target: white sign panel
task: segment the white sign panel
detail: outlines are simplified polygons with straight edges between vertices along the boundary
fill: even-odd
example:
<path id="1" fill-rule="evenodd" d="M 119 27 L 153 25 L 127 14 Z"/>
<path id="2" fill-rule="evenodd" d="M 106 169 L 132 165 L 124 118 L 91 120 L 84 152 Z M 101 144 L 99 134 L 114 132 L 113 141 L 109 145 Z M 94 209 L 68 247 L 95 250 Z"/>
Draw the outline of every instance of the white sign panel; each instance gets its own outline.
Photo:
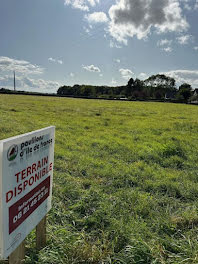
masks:
<path id="1" fill-rule="evenodd" d="M 15 137 L 0 141 L 0 258 L 3 259 L 8 257 L 21 243 L 32 230 L 38 224 L 51 208 L 52 183 L 53 175 L 54 151 L 54 145 L 55 127 L 48 127 L 43 129 Z"/>

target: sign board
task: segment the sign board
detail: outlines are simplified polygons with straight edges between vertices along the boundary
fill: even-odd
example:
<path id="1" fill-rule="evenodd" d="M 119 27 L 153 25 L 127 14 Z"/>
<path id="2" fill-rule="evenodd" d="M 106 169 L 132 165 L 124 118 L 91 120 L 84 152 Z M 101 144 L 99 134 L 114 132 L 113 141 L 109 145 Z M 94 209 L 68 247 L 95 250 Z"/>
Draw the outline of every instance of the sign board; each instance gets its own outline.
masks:
<path id="1" fill-rule="evenodd" d="M 4 140 L 0 141 L 0 258 L 3 259 L 8 257 L 21 243 L 49 211 L 51 207 L 52 186 L 54 155 L 54 145 L 55 127 L 49 127 L 29 133 Z"/>

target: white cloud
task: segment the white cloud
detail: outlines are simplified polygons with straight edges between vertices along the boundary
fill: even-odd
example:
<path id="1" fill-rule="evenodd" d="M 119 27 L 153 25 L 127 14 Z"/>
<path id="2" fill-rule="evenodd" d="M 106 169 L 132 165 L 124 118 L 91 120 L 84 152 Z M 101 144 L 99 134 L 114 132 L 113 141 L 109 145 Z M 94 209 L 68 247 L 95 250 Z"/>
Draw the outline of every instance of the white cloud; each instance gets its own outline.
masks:
<path id="1" fill-rule="evenodd" d="M 29 76 L 36 74 L 41 74 L 45 71 L 44 70 L 43 68 L 37 65 L 34 65 L 27 61 L 23 60 L 17 60 L 7 57 L 0 57 L 0 72 L 5 72 L 4 77 L 0 77 L 0 87 L 3 87 L 13 89 L 13 74 L 9 74 L 14 70 L 16 73 L 16 85 L 17 89 L 24 90 L 28 90 L 40 92 L 48 92 L 49 89 L 51 93 L 56 91 L 60 85 L 58 82 L 44 80 L 40 78 L 35 79 Z"/>
<path id="2" fill-rule="evenodd" d="M 144 80 L 149 77 L 148 76 L 146 73 L 140 73 L 139 76 L 139 78 Z"/>
<path id="3" fill-rule="evenodd" d="M 173 49 L 171 47 L 167 47 L 162 49 L 166 52 L 172 52 Z"/>
<path id="4" fill-rule="evenodd" d="M 103 74 L 99 74 L 100 77 L 103 77 Z"/>
<path id="5" fill-rule="evenodd" d="M 48 92 L 50 89 L 50 92 L 54 91 L 55 92 L 60 87 L 60 83 L 53 81 L 48 81 L 41 79 L 36 79 L 30 78 L 26 76 L 16 76 L 16 88 L 19 90 L 28 90 L 40 92 Z M 13 76 L 11 75 L 6 75 L 2 77 L 0 77 L 0 87 L 9 88 L 13 89 Z"/>
<path id="6" fill-rule="evenodd" d="M 134 76 L 134 74 L 131 70 L 127 69 L 125 69 L 121 68 L 120 70 L 119 68 L 119 71 L 123 79 L 127 80 L 131 78 L 133 74 Z"/>
<path id="7" fill-rule="evenodd" d="M 198 10 L 198 0 L 196 0 L 196 2 L 194 6 L 195 11 L 197 8 Z"/>
<path id="8" fill-rule="evenodd" d="M 198 87 L 198 70 L 174 70 L 176 71 L 163 72 L 163 74 L 164 74 L 171 77 L 175 78 L 176 81 L 180 84 L 185 82 L 191 84 L 194 88 Z"/>
<path id="9" fill-rule="evenodd" d="M 192 8 L 189 4 L 185 3 L 187 4 L 184 4 L 184 8 L 189 11 L 193 9 Z"/>
<path id="10" fill-rule="evenodd" d="M 89 27 L 83 26 L 84 31 L 89 35 L 91 35 L 91 29 L 94 27 L 90 24 L 87 26 Z"/>
<path id="11" fill-rule="evenodd" d="M 85 32 L 89 35 L 90 35 L 90 29 L 84 26 L 83 28 Z"/>
<path id="12" fill-rule="evenodd" d="M 2 77 L 0 77 L 0 87 L 6 88 L 8 87 L 12 87 L 13 89 L 13 78 L 15 78 L 11 75 L 5 75 Z M 17 86 L 21 87 L 22 86 L 21 77 L 20 79 L 17 75 L 16 77 L 16 82 Z"/>
<path id="13" fill-rule="evenodd" d="M 96 4 L 100 2 L 100 0 L 87 0 L 87 1 L 91 6 L 95 6 Z"/>
<path id="14" fill-rule="evenodd" d="M 93 65 L 86 66 L 82 65 L 83 69 L 84 69 L 91 72 L 101 72 L 101 70 L 97 67 Z"/>
<path id="15" fill-rule="evenodd" d="M 65 0 L 65 4 L 64 2 L 65 5 L 70 5 L 74 8 L 79 9 L 83 11 L 89 11 L 89 6 L 94 7 L 98 2 L 99 4 L 99 0 Z"/>
<path id="16" fill-rule="evenodd" d="M 41 67 L 37 65 L 34 65 L 28 62 L 29 61 L 22 60 L 18 60 L 7 57 L 0 57 L 0 71 L 14 71 L 14 70 L 19 73 L 24 74 L 42 74 L 44 71 L 45 70 Z"/>
<path id="17" fill-rule="evenodd" d="M 114 37 L 118 41 L 127 44 L 127 38 L 135 36 L 139 39 L 147 37 L 150 32 L 152 28 L 157 30 L 158 33 L 173 32 L 182 32 L 186 30 L 189 26 L 185 18 L 182 14 L 182 10 L 179 4 L 179 0 L 117 0 L 116 4 L 111 7 L 109 11 L 109 15 L 111 20 L 109 24 L 109 31 L 112 37 Z"/>
<path id="18" fill-rule="evenodd" d="M 117 83 L 117 81 L 113 78 L 112 77 L 111 84 L 112 85 L 116 85 Z"/>
<path id="19" fill-rule="evenodd" d="M 55 59 L 50 57 L 49 59 L 48 57 L 48 61 L 60 64 L 61 64 L 62 66 L 63 62 L 62 60 Z"/>
<path id="20" fill-rule="evenodd" d="M 96 12 L 89 14 L 85 15 L 85 19 L 90 23 L 104 23 L 108 22 L 108 20 L 107 15 L 103 12 Z"/>
<path id="21" fill-rule="evenodd" d="M 192 9 L 192 5 L 189 4 L 193 1 L 191 0 L 179 0 L 183 6 L 183 8 L 189 11 L 193 10 Z"/>
<path id="22" fill-rule="evenodd" d="M 115 62 L 120 63 L 122 61 L 119 59 L 115 59 Z"/>
<path id="23" fill-rule="evenodd" d="M 172 44 L 172 40 L 164 39 L 162 39 L 157 42 L 157 46 L 162 47 L 161 49 L 166 52 L 172 52 L 172 48 L 169 46 Z"/>
<path id="24" fill-rule="evenodd" d="M 48 61 L 55 62 L 56 62 L 56 60 L 50 57 L 49 59 L 48 57 Z"/>
<path id="25" fill-rule="evenodd" d="M 72 5 L 73 8 L 75 8 L 85 11 L 89 11 L 89 7 L 85 4 L 85 1 L 77 0 L 65 0 L 65 5 Z"/>
<path id="26" fill-rule="evenodd" d="M 195 45 L 194 50 L 198 51 L 198 46 L 196 46 Z"/>
<path id="27" fill-rule="evenodd" d="M 75 76 L 74 73 L 70 73 L 70 77 L 73 78 Z"/>
<path id="28" fill-rule="evenodd" d="M 192 35 L 190 35 L 186 34 L 188 35 L 183 35 L 177 38 L 178 43 L 182 45 L 186 45 L 187 44 L 191 41 L 192 41 L 193 38 Z"/>
<path id="29" fill-rule="evenodd" d="M 110 48 L 119 48 L 117 49 L 123 48 L 121 46 L 114 41 L 110 40 L 110 46 L 109 44 Z"/>
<path id="30" fill-rule="evenodd" d="M 27 87 L 38 88 L 40 88 L 38 89 L 42 91 L 42 89 L 46 90 L 47 89 L 51 90 L 58 89 L 58 87 L 61 85 L 57 82 L 53 81 L 48 81 L 41 79 L 31 79 L 27 77 L 21 80 L 24 82 L 24 86 Z"/>
<path id="31" fill-rule="evenodd" d="M 172 40 L 164 39 L 162 39 L 158 41 L 157 44 L 159 46 L 163 46 L 168 45 L 168 46 L 172 44 Z"/>
<path id="32" fill-rule="evenodd" d="M 61 60 L 57 60 L 57 63 L 62 64 L 63 64 L 63 61 Z"/>

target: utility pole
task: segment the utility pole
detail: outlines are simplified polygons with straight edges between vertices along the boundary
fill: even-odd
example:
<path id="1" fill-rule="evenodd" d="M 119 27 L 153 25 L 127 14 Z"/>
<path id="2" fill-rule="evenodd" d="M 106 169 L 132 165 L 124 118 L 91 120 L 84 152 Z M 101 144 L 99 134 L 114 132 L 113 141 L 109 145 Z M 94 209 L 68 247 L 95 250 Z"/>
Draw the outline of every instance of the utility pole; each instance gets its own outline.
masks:
<path id="1" fill-rule="evenodd" d="M 15 74 L 15 70 L 14 72 L 14 91 L 16 91 L 16 85 Z"/>

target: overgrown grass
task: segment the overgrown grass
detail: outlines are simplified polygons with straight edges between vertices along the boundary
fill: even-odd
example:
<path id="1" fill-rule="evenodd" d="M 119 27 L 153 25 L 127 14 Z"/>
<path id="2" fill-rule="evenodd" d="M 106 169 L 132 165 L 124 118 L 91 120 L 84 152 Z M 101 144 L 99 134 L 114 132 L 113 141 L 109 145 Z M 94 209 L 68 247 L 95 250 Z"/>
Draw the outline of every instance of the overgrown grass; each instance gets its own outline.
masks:
<path id="1" fill-rule="evenodd" d="M 35 249 L 35 233 L 33 232 L 27 237 L 27 250 L 25 263 L 56 264 L 103 264 L 132 264 L 159 264 L 198 263 L 198 124 L 198 107 L 187 105 L 155 103 L 105 101 L 42 97 L 5 95 L 0 95 L 0 135 L 1 139 L 38 129 L 51 125 L 56 125 L 55 167 L 54 174 L 53 199 L 53 207 L 48 216 L 48 245 L 38 253 Z"/>

